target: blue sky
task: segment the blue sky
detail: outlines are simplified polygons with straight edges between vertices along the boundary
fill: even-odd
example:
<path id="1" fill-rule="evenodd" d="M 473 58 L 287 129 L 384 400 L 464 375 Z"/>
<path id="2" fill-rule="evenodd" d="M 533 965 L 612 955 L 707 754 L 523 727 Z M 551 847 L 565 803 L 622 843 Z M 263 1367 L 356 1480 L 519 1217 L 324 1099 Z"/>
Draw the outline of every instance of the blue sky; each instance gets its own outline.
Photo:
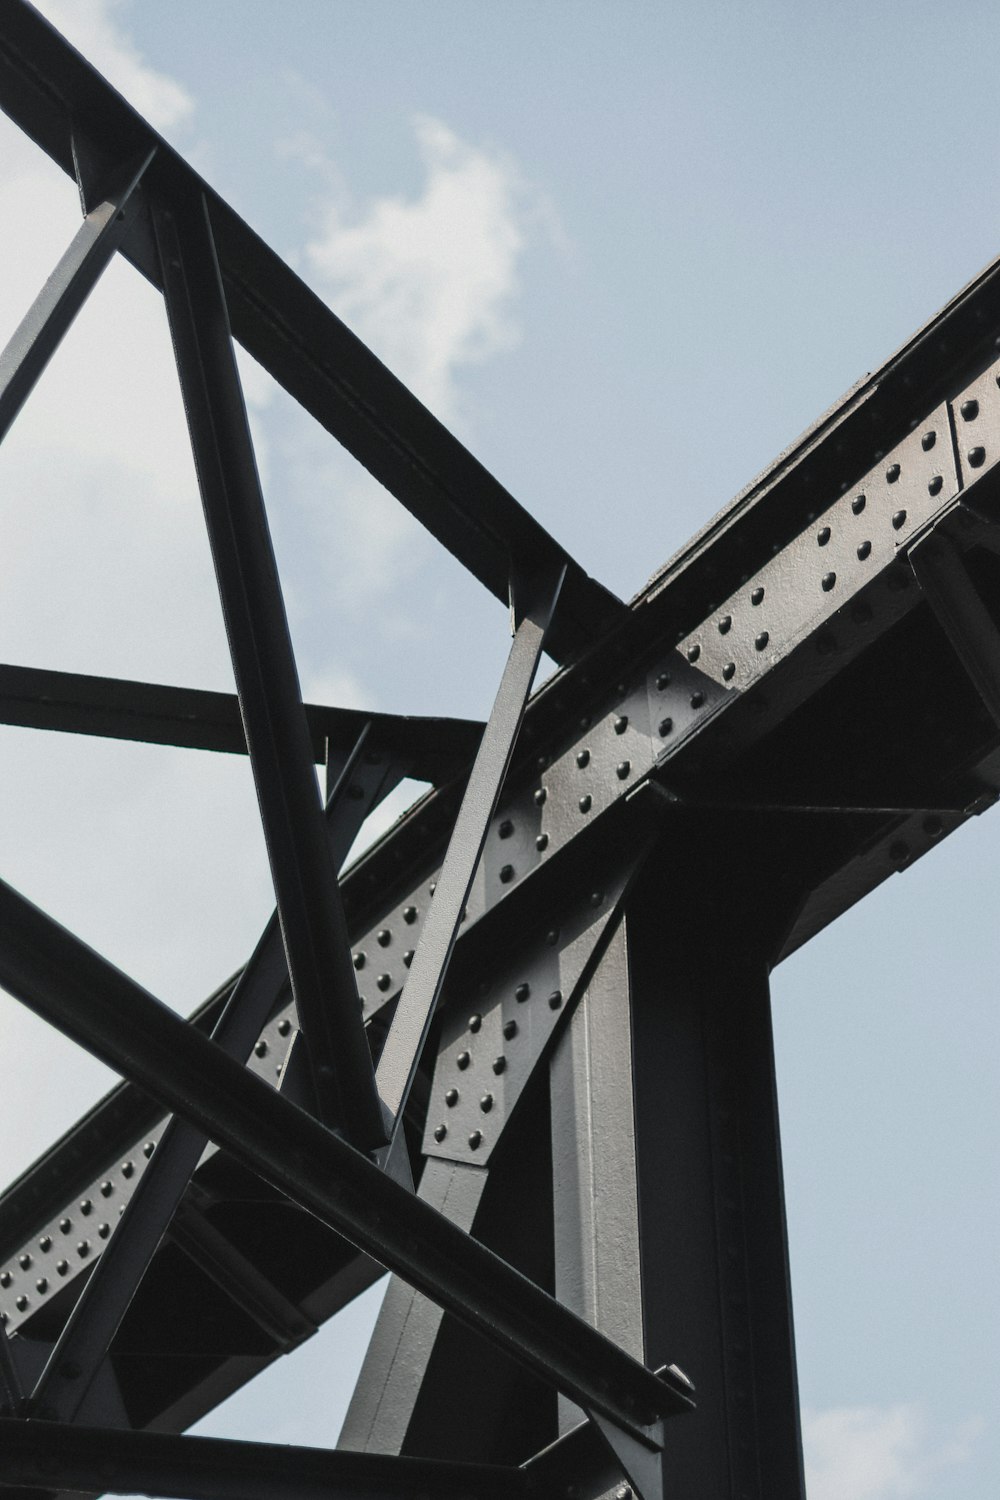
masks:
<path id="1" fill-rule="evenodd" d="M 1000 249 L 994 66 L 999 25 L 993 6 L 970 3 L 956 19 L 927 4 L 737 5 L 300 0 L 53 0 L 42 6 L 584 564 L 624 598 L 860 375 L 878 364 Z M 997 988 L 994 904 L 1000 828 L 987 816 L 887 885 L 774 973 L 774 994 L 795 1305 L 812 1500 L 891 1500 L 953 1493 L 993 1500 L 999 1473 L 996 1278 Z M 6 537 L 0 568 L 0 660 L 226 688 L 230 675 L 159 300 L 125 266 L 108 275 L 0 454 Z M 79 742 L 2 732 L 4 874 L 165 999 L 187 1010 L 248 951 L 270 902 L 246 765 L 150 748 Z M 308 696 L 386 709 L 485 715 L 506 649 L 505 614 L 249 365 L 246 384 L 304 685 Z M 74 228 L 71 187 L 5 125 L 0 136 L 0 338 L 9 332 Z M 330 1442 L 368 1307 L 299 1353 L 206 1423 L 207 1431 Z M 21 1064 L 3 1103 L 13 1176 L 101 1090 L 104 1075 L 7 1006 L 0 1023 Z M 272 1417 L 294 1388 L 299 1417 Z"/>

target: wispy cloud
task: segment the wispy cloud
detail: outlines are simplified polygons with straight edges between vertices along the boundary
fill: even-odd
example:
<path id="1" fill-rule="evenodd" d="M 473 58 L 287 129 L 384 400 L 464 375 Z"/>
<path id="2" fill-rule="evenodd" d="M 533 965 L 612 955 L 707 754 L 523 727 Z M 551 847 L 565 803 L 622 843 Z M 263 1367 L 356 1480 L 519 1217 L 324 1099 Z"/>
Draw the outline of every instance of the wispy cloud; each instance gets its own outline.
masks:
<path id="1" fill-rule="evenodd" d="M 901 1500 L 938 1493 L 937 1482 L 946 1471 L 962 1465 L 969 1457 L 979 1424 L 971 1423 L 946 1435 L 932 1430 L 918 1407 L 910 1404 L 898 1404 L 886 1407 L 856 1406 L 803 1413 L 803 1432 L 809 1500 Z"/>

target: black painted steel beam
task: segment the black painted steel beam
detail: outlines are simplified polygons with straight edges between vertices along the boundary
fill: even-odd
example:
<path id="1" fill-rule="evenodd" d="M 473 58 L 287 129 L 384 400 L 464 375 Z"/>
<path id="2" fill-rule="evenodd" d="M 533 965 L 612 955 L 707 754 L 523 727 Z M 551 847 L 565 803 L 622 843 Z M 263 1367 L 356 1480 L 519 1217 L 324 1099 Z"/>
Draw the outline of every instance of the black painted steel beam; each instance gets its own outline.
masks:
<path id="1" fill-rule="evenodd" d="M 535 1492 L 530 1475 L 522 1469 L 415 1458 L 403 1458 L 201 1437 L 81 1427 L 50 1421 L 22 1421 L 0 1417 L 0 1487 L 15 1486 L 51 1491 L 63 1487 L 97 1493 L 168 1496 L 178 1500 L 367 1500 L 411 1500 L 423 1494 L 449 1500 L 518 1500 Z"/>
<path id="2" fill-rule="evenodd" d="M 223 289 L 204 200 L 153 208 L 169 320 L 259 805 L 293 992 L 307 1041 L 318 1108 L 326 1123 L 343 1127 L 352 1141 L 368 1150 L 385 1143 L 385 1127 L 361 1016 L 339 888 L 323 828 L 308 731 L 229 328 Z"/>
<path id="3" fill-rule="evenodd" d="M 289 1103 L 8 886 L 0 883 L 0 982 L 12 995 L 212 1138 L 240 1162 L 567 1395 L 643 1441 L 657 1441 L 660 1420 L 693 1406 L 690 1384 L 670 1371 L 659 1378 L 512 1268 L 419 1200 L 310 1116 Z"/>
<path id="4" fill-rule="evenodd" d="M 512 587 L 514 638 L 493 708 L 461 803 L 430 910 L 378 1065 L 377 1082 L 380 1098 L 395 1120 L 394 1135 L 398 1136 L 399 1126 L 428 1031 L 445 982 L 448 966 L 492 818 L 498 802 L 550 624 L 557 610 L 565 569 L 555 574 L 537 573 L 526 579 L 516 578 Z"/>
<path id="5" fill-rule="evenodd" d="M 234 754 L 246 754 L 246 738 L 236 695 L 230 694 L 12 665 L 0 665 L 0 723 L 20 726 Z M 367 721 L 378 745 L 404 768 L 405 776 L 439 785 L 467 772 L 481 740 L 483 724 L 472 720 L 370 713 L 360 710 L 304 704 L 313 763 L 324 764 L 328 744 L 347 754 Z"/>
<path id="6" fill-rule="evenodd" d="M 151 180 L 160 190 L 190 200 L 206 197 L 234 334 L 251 355 L 498 598 L 506 602 L 511 568 L 567 567 L 562 612 L 546 648 L 556 661 L 567 661 L 626 615 L 625 605 L 581 569 L 571 557 L 240 218 L 70 45 L 24 0 L 7 0 L 0 32 L 0 107 L 68 173 L 74 175 L 73 128 L 113 159 L 156 147 L 157 159 Z M 123 246 L 123 252 L 156 286 L 162 285 L 154 248 L 146 234 L 136 233 Z"/>
<path id="7" fill-rule="evenodd" d="M 88 212 L 74 238 L 0 356 L 0 443 L 6 434 L 105 268 L 114 256 L 135 219 L 137 188 L 156 151 L 153 145 L 140 158 L 118 172 L 107 184 L 105 197 Z"/>

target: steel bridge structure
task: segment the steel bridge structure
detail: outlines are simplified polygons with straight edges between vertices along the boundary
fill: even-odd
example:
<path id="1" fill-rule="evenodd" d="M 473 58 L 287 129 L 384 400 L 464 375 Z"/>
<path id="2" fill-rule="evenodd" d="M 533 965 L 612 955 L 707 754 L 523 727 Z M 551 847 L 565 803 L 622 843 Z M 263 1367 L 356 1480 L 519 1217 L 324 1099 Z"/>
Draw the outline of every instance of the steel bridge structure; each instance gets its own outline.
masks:
<path id="1" fill-rule="evenodd" d="M 0 723 L 250 756 L 277 906 L 246 966 L 184 1021 L 8 885 L 0 883 L 0 984 L 125 1080 L 0 1197 L 0 1485 L 17 1494 L 142 1493 L 205 1500 L 416 1496 L 791 1500 L 804 1494 L 768 981 L 770 969 L 870 891 L 998 798 L 1000 764 L 1000 268 L 993 265 L 718 516 L 627 605 L 588 575 L 138 114 L 23 0 L 0 5 L 0 105 L 79 187 L 83 219 L 0 360 L 0 441 L 104 268 L 121 254 L 164 296 L 237 686 L 236 696 L 0 665 Z M 487 724 L 360 713 L 302 702 L 234 355 L 234 339 L 511 611 L 511 649 Z M 193 1438 L 184 1430 L 389 1270 L 392 1276 L 337 1450 Z M 433 784 L 385 837 L 343 868 L 367 814 L 407 775 Z M 543 648 L 559 670 L 531 693 Z"/>

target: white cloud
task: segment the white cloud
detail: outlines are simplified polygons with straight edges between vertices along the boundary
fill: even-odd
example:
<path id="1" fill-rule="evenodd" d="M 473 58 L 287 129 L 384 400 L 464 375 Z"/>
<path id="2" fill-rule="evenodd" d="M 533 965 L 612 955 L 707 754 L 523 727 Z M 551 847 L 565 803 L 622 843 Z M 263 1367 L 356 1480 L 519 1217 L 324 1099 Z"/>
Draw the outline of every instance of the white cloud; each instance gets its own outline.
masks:
<path id="1" fill-rule="evenodd" d="M 483 362 L 511 347 L 519 336 L 514 313 L 518 262 L 526 243 L 525 188 L 518 170 L 507 157 L 466 144 L 439 120 L 419 116 L 414 126 L 426 176 L 422 194 L 409 200 L 397 196 L 378 198 L 352 215 L 339 204 L 327 204 L 321 233 L 307 245 L 307 264 L 339 314 L 443 421 L 453 421 L 460 409 L 459 377 L 463 368 Z"/>
<path id="2" fill-rule="evenodd" d="M 930 1495 L 936 1480 L 944 1471 L 966 1462 L 978 1428 L 975 1422 L 945 1437 L 931 1432 L 919 1408 L 907 1403 L 884 1407 L 865 1406 L 836 1408 L 802 1413 L 808 1500 L 893 1500 Z"/>

